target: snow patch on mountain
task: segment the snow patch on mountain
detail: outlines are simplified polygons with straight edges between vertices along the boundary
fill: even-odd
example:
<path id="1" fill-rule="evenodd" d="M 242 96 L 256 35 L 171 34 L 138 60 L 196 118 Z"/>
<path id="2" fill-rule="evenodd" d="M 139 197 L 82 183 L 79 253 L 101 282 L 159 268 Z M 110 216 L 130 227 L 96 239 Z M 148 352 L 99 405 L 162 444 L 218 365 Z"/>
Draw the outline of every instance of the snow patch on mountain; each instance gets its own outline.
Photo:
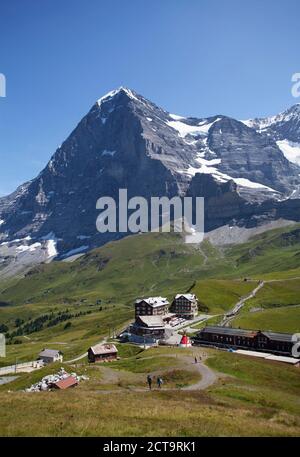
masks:
<path id="1" fill-rule="evenodd" d="M 250 181 L 249 179 L 243 178 L 230 178 L 232 179 L 240 186 L 255 189 L 260 189 L 269 190 L 267 191 L 278 193 L 277 191 L 270 187 L 257 182 Z"/>
<path id="2" fill-rule="evenodd" d="M 290 108 L 281 112 L 276 115 L 263 118 L 257 118 L 245 120 L 241 120 L 245 125 L 258 131 L 262 132 L 270 127 L 274 125 L 288 122 L 291 120 L 297 120 L 297 118 L 300 118 L 300 104 L 295 104 Z"/>
<path id="3" fill-rule="evenodd" d="M 28 236 L 27 237 L 19 239 L 20 238 L 9 241 L 3 242 L 0 244 L 0 246 L 10 245 L 11 244 L 15 244 L 25 241 L 30 241 L 32 237 Z"/>
<path id="4" fill-rule="evenodd" d="M 241 120 L 241 122 L 245 125 L 250 128 L 253 128 L 259 132 L 262 132 L 272 125 L 277 122 L 279 122 L 279 117 L 277 116 L 273 116 L 271 117 L 264 118 L 258 119 L 260 118 L 245 120 Z"/>
<path id="5" fill-rule="evenodd" d="M 195 160 L 200 164 L 200 168 L 191 166 L 186 170 L 182 170 L 181 173 L 186 174 L 190 176 L 195 176 L 196 173 L 205 174 L 209 174 L 213 176 L 216 180 L 223 183 L 232 180 L 239 186 L 254 189 L 263 189 L 274 193 L 278 193 L 272 188 L 257 182 L 254 182 L 248 179 L 244 178 L 238 178 L 232 177 L 226 174 L 219 171 L 214 165 L 217 165 L 221 163 L 221 159 L 217 159 L 207 160 L 202 158 L 198 156 Z"/>
<path id="6" fill-rule="evenodd" d="M 167 125 L 168 125 L 172 128 L 178 131 L 180 137 L 185 138 L 185 136 L 190 135 L 194 136 L 195 135 L 200 135 L 207 136 L 208 132 L 212 125 L 219 120 L 219 118 L 211 122 L 207 122 L 206 120 L 202 122 L 201 122 L 197 125 L 190 125 L 185 123 L 178 120 L 174 121 L 167 121 Z"/>
<path id="7" fill-rule="evenodd" d="M 187 118 L 185 118 L 185 117 L 174 114 L 169 114 L 169 118 L 170 117 L 174 120 L 179 121 Z"/>
<path id="8" fill-rule="evenodd" d="M 118 94 L 123 91 L 125 93 L 132 99 L 139 101 L 139 100 L 131 90 L 122 86 L 117 89 L 111 91 L 106 94 L 99 99 L 97 101 L 98 106 L 100 107 L 102 104 L 103 103 L 111 99 Z"/>
<path id="9" fill-rule="evenodd" d="M 40 239 L 46 241 L 46 245 L 49 258 L 52 258 L 58 255 L 57 247 L 57 243 L 58 239 L 55 235 L 54 232 L 50 232 Z"/>
<path id="10" fill-rule="evenodd" d="M 37 242 L 30 245 L 22 245 L 17 247 L 16 250 L 22 252 L 28 251 L 30 252 L 34 251 L 42 246 L 41 243 Z"/>
<path id="11" fill-rule="evenodd" d="M 103 150 L 101 155 L 103 156 L 105 155 L 114 156 L 114 155 L 116 152 L 117 151 Z"/>
<path id="12" fill-rule="evenodd" d="M 47 246 L 48 254 L 50 258 L 55 257 L 57 255 L 56 242 L 55 240 L 48 240 L 47 242 Z"/>
<path id="13" fill-rule="evenodd" d="M 276 142 L 278 146 L 289 161 L 298 165 L 300 165 L 300 143 L 296 143 L 286 140 L 282 140 Z"/>

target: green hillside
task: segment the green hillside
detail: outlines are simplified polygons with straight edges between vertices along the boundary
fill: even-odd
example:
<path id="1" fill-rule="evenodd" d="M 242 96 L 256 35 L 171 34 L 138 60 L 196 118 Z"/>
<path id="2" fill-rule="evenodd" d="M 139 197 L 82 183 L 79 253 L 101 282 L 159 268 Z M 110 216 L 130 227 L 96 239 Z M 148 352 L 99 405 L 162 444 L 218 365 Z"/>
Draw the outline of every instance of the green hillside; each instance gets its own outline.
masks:
<path id="1" fill-rule="evenodd" d="M 207 312 L 215 314 L 222 314 L 232 308 L 235 303 L 238 302 L 241 297 L 246 295 L 252 291 L 258 284 L 257 280 L 244 281 L 239 279 L 229 280 L 231 279 L 204 279 L 202 280 L 198 280 L 191 291 L 199 297 L 200 302 L 207 310 Z"/>
<path id="2" fill-rule="evenodd" d="M 56 372 L 62 364 L 52 364 L 33 373 L 23 374 L 9 385 L 11 392 L 7 393 L 8 385 L 0 387 L 1 412 L 0 421 L 0 432 L 4 436 L 192 436 L 299 436 L 300 425 L 299 416 L 299 369 L 279 363 L 251 358 L 231 353 L 199 348 L 188 349 L 160 347 L 126 355 L 118 362 L 107 364 L 80 364 L 75 367 L 64 364 L 66 370 L 88 375 L 89 379 L 80 383 L 78 387 L 64 391 L 29 393 L 20 391 L 41 379 L 44 375 Z M 193 362 L 193 354 L 204 357 L 207 368 L 215 373 L 215 381 L 204 391 L 196 385 L 202 378 Z M 154 388 L 150 393 L 146 386 L 147 373 L 164 377 L 164 383 L 161 390 Z M 189 385 L 193 390 L 182 390 Z"/>
<path id="3" fill-rule="evenodd" d="M 36 267 L 23 278 L 17 278 L 0 284 L 0 324 L 6 327 L 8 336 L 7 357 L 0 360 L 0 366 L 33 359 L 45 347 L 60 349 L 64 355 L 64 364 L 69 371 L 88 374 L 90 379 L 69 392 L 29 394 L 18 391 L 7 395 L 7 384 L 0 387 L 0 396 L 3 412 L 0 430 L 3 435 L 83 435 L 168 435 L 199 435 L 283 436 L 299 434 L 299 413 L 297 368 L 222 352 L 195 348 L 189 350 L 161 348 L 144 351 L 131 345 L 119 345 L 121 360 L 110 364 L 108 368 L 88 365 L 85 353 L 88 347 L 121 330 L 134 318 L 133 301 L 139 295 L 165 295 L 170 301 L 175 293 L 191 291 L 196 293 L 200 301 L 200 313 L 207 313 L 213 317 L 207 322 L 219 322 L 223 315 L 257 286 L 259 280 L 264 280 L 264 284 L 255 297 L 247 301 L 231 325 L 240 327 L 290 332 L 299 331 L 300 315 L 300 245 L 297 226 L 271 231 L 256 237 L 244 244 L 218 249 L 206 241 L 197 247 L 185 244 L 179 234 L 146 234 L 129 237 L 95 250 L 71 263 L 54 262 Z M 207 364 L 217 373 L 218 381 L 204 391 L 177 391 L 182 386 L 197 383 L 200 377 L 192 368 L 193 356 L 198 353 L 210 355 Z M 54 372 L 61 363 L 35 372 L 22 374 L 8 386 L 12 391 L 23 389 L 47 373 Z M 143 393 L 147 372 L 159 373 L 165 380 L 164 392 Z M 127 421 L 133 401 L 137 406 L 138 415 Z M 188 424 L 185 428 L 173 417 L 184 417 Z M 197 323 L 194 329 L 200 328 L 206 323 Z M 68 362 L 82 355 L 80 361 Z M 41 411 L 36 417 L 32 412 Z M 61 425 L 57 428 L 57 416 Z"/>
<path id="4" fill-rule="evenodd" d="M 236 271 L 241 275 L 246 275 L 258 278 L 277 279 L 300 276 L 300 228 L 299 223 L 288 227 L 268 231 L 260 235 L 255 236 L 248 242 L 243 244 L 237 245 L 226 251 L 228 261 L 234 263 Z M 231 276 L 236 274 L 231 271 L 227 273 Z"/>
<path id="5" fill-rule="evenodd" d="M 274 330 L 272 331 L 295 333 L 299 333 L 300 327 L 300 305 L 296 306 L 290 307 L 282 307 L 274 309 L 269 309 L 257 312 L 248 312 L 242 313 L 234 320 L 232 325 L 243 328 L 253 329 Z"/>
<path id="6" fill-rule="evenodd" d="M 15 285 L 5 288 L 0 295 L 1 301 L 19 305 L 30 303 L 74 303 L 84 299 L 91 303 L 100 299 L 108 301 L 117 302 L 121 299 L 123 303 L 127 303 L 137 296 L 146 294 L 152 290 L 159 289 L 165 295 L 172 294 L 174 287 L 188 288 L 200 273 L 204 260 L 202 254 L 191 246 L 184 244 L 180 235 L 176 234 L 160 234 L 151 233 L 142 235 L 128 237 L 120 241 L 110 243 L 101 248 L 95 250 L 72 263 L 64 262 L 54 262 L 36 267 Z"/>
<path id="7" fill-rule="evenodd" d="M 232 308 L 237 301 L 255 288 L 258 280 L 263 279 L 267 281 L 256 297 L 248 301 L 232 325 L 287 331 L 295 331 L 300 287 L 300 254 L 299 225 L 273 230 L 255 237 L 246 243 L 221 249 L 215 248 L 206 240 L 200 247 L 185 244 L 180 234 L 153 233 L 131 236 L 96 249 L 73 262 L 54 262 L 37 266 L 27 273 L 25 277 L 0 284 L 0 322 L 12 343 L 8 347 L 8 355 L 5 364 L 15 359 L 28 360 L 47 344 L 48 346 L 60 344 L 63 348 L 66 357 L 73 357 L 85 351 L 89 344 L 98 341 L 114 329 L 121 330 L 133 317 L 133 302 L 137 296 L 158 295 L 167 296 L 170 301 L 175 293 L 191 291 L 196 293 L 200 301 L 200 312 L 220 315 Z M 252 312 L 254 307 L 265 311 Z"/>

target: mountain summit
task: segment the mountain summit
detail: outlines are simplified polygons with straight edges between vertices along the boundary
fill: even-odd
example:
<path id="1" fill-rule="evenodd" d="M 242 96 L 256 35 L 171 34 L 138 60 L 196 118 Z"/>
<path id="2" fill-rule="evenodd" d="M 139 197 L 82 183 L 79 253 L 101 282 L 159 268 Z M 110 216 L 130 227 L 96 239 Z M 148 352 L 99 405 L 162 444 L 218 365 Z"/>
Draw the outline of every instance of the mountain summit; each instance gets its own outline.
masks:
<path id="1" fill-rule="evenodd" d="M 300 104 L 297 104 L 275 116 L 265 118 L 261 118 L 245 121 L 245 124 L 259 132 L 266 134 L 273 139 L 275 139 L 278 146 L 282 151 L 288 160 L 300 166 Z"/>
<path id="2" fill-rule="evenodd" d="M 206 198 L 206 230 L 211 230 L 225 224 L 251 226 L 259 224 L 263 221 L 282 217 L 299 221 L 299 178 L 300 168 L 282 145 L 283 140 L 292 149 L 300 143 L 299 112 L 298 105 L 273 118 L 241 121 L 222 115 L 205 118 L 184 117 L 169 113 L 130 89 L 121 87 L 110 92 L 99 99 L 54 154 L 47 165 L 35 179 L 21 186 L 12 195 L 0 199 L 0 254 L 3 267 L 7 268 L 12 258 L 35 259 L 63 258 L 83 252 L 124 235 L 116 233 L 99 234 L 96 230 L 96 202 L 100 196 L 117 197 L 120 188 L 128 188 L 128 197 L 143 196 L 148 199 L 152 196 L 202 196 Z"/>

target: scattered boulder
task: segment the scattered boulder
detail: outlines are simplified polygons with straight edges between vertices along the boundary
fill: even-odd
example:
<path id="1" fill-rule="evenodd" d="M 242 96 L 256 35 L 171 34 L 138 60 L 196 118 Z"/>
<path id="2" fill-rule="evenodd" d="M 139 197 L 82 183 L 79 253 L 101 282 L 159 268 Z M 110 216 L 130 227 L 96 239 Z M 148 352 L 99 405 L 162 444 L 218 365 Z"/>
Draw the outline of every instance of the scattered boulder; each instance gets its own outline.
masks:
<path id="1" fill-rule="evenodd" d="M 53 389 L 54 385 L 54 384 L 71 376 L 75 378 L 77 382 L 78 383 L 82 381 L 89 380 L 88 376 L 84 375 L 78 375 L 74 372 L 70 374 L 66 372 L 64 368 L 62 367 L 59 371 L 59 372 L 54 374 L 48 375 L 44 377 L 38 382 L 30 386 L 29 388 L 25 389 L 25 392 L 30 392 L 49 391 Z"/>

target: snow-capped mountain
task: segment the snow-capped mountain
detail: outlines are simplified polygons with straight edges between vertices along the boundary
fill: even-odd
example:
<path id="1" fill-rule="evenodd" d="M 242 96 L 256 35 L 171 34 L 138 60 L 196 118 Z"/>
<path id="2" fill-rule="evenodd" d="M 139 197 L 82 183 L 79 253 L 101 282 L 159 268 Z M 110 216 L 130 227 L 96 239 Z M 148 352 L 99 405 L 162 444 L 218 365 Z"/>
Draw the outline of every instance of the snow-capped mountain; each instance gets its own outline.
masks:
<path id="1" fill-rule="evenodd" d="M 244 121 L 245 124 L 259 132 L 266 134 L 276 141 L 278 146 L 289 161 L 298 165 L 300 165 L 300 104 L 297 104 L 277 115 L 271 117 L 254 119 L 246 121 Z"/>
<path id="2" fill-rule="evenodd" d="M 248 226 L 256 225 L 263 221 L 282 217 L 294 220 L 300 220 L 298 193 L 300 167 L 284 151 L 280 141 L 300 142 L 298 107 L 293 107 L 277 117 L 266 120 L 239 121 L 223 115 L 206 118 L 183 117 L 169 113 L 133 91 L 125 88 L 120 88 L 105 95 L 96 102 L 70 135 L 56 151 L 47 165 L 35 179 L 21 186 L 12 195 L 0 199 L 0 254 L 3 246 L 17 249 L 15 243 L 25 239 L 23 255 L 39 251 L 51 258 L 56 255 L 61 258 L 81 253 L 124 235 L 116 233 L 99 234 L 96 230 L 96 219 L 99 213 L 96 209 L 96 202 L 100 196 L 117 197 L 120 188 L 128 188 L 128 198 L 135 196 L 166 196 L 185 195 L 202 196 L 206 198 L 206 230 L 211 230 L 227 223 Z M 2 262 L 6 265 L 10 258 L 8 253 Z"/>

